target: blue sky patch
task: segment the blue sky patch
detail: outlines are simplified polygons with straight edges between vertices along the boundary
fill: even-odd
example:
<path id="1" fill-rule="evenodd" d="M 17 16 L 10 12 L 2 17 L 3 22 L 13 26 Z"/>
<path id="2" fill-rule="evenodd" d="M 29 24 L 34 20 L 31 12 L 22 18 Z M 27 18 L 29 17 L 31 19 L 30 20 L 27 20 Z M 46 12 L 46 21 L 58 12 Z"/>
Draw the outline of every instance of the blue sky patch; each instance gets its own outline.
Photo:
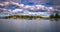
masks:
<path id="1" fill-rule="evenodd" d="M 49 7 L 55 5 L 51 3 L 47 3 L 42 5 Z"/>
<path id="2" fill-rule="evenodd" d="M 7 9 L 13 10 L 17 9 L 15 7 L 11 7 Z"/>
<path id="3" fill-rule="evenodd" d="M 34 2 L 28 2 L 27 5 L 35 5 Z"/>

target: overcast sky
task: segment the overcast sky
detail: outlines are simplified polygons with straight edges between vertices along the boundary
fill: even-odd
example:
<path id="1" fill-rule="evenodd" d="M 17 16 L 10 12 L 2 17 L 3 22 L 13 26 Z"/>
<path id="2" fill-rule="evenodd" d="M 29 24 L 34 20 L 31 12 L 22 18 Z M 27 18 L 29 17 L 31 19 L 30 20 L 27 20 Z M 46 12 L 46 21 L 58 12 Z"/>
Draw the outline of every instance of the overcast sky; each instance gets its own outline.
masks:
<path id="1" fill-rule="evenodd" d="M 55 4 L 60 5 L 60 0 L 24 0 L 26 1 L 33 2 L 41 4 L 42 3 L 51 3 Z M 7 1 L 12 1 L 17 2 L 21 2 L 21 0 L 0 0 L 0 2 Z"/>
<path id="2" fill-rule="evenodd" d="M 35 11 L 36 10 L 36 11 L 39 11 L 42 10 L 42 11 L 60 11 L 60 0 L 0 0 L 0 8 L 4 8 L 4 11 L 7 7 L 9 11 L 11 11 L 9 10 L 10 9 L 13 11 L 11 13 L 14 12 L 14 13 L 19 11 L 23 11 L 25 8 L 27 13 L 27 10 L 32 10 Z M 27 3 L 28 4 L 28 3 L 31 4 L 31 2 L 35 4 L 40 4 L 40 5 L 34 5 L 34 6 L 23 5 Z M 50 7 L 48 7 L 44 5 L 41 5 L 41 4 L 45 4 L 48 3 L 48 6 L 49 4 L 53 4 L 54 6 L 51 5 Z M 19 3 L 24 3 L 24 4 L 19 4 Z M 49 14 L 47 13 L 46 15 Z M 11 1 L 10 3 L 9 1 Z M 3 3 L 1 4 L 1 3 Z M 39 9 L 41 9 L 39 10 Z M 43 14 L 44 15 L 44 13 Z M 15 7 L 15 8 L 14 8 Z M 8 13 L 7 13 L 8 14 Z"/>

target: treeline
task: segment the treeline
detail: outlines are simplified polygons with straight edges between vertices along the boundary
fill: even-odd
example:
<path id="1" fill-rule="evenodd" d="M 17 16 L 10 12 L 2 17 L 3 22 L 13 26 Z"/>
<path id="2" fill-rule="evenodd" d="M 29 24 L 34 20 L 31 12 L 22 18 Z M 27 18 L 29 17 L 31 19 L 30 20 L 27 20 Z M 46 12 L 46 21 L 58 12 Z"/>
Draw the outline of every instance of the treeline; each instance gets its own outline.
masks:
<path id="1" fill-rule="evenodd" d="M 60 17 L 59 13 L 55 13 L 57 14 L 51 14 L 50 17 L 52 19 L 60 19 Z"/>
<path id="2" fill-rule="evenodd" d="M 15 15 L 11 16 L 3 17 L 6 19 L 11 19 L 9 18 L 18 19 L 33 19 L 40 18 L 44 18 L 40 16 L 34 16 L 22 15 Z"/>
<path id="3" fill-rule="evenodd" d="M 0 17 L 1 20 L 1 18 L 4 19 L 11 19 L 9 18 L 14 19 L 42 19 L 40 18 L 47 19 L 60 19 L 60 17 L 59 13 L 55 13 L 57 14 L 52 14 L 47 18 L 45 18 L 41 16 L 34 16 L 22 15 L 14 15 L 12 16 Z"/>

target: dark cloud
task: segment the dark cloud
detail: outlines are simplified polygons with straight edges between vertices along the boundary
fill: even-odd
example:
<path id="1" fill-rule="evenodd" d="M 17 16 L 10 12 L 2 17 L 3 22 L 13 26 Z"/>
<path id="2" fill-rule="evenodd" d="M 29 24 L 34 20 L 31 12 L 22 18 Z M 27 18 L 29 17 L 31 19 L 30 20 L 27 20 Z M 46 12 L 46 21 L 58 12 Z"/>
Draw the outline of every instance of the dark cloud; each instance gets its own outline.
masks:
<path id="1" fill-rule="evenodd" d="M 48 3 L 51 3 L 55 5 L 60 5 L 60 0 L 49 0 Z"/>
<path id="2" fill-rule="evenodd" d="M 18 2 L 20 0 L 5 0 L 8 1 Z"/>
<path id="3" fill-rule="evenodd" d="M 12 7 L 19 8 L 20 9 L 21 5 L 17 3 L 14 0 L 9 0 L 9 2 L 5 2 L 1 4 L 0 2 L 0 8 L 7 8 L 7 9 Z M 31 2 L 33 1 L 37 3 L 39 3 L 38 1 L 42 1 L 42 3 L 47 3 L 48 2 L 49 3 L 49 1 L 46 0 L 46 2 L 44 2 L 44 0 L 30 0 Z M 59 11 L 60 8 L 60 6 L 53 6 L 54 9 L 52 9 L 53 10 L 56 9 L 56 11 Z M 40 9 L 40 10 L 38 10 L 38 11 L 47 11 L 48 9 L 44 7 L 42 10 Z M 21 9 L 27 9 L 23 7 Z M 35 10 L 34 6 L 32 9 Z M 31 9 L 30 7 L 28 10 Z M 49 10 L 51 10 L 50 8 Z M 5 0 L 8 1 L 8 0 Z M 18 0 L 17 1 L 18 2 Z M 10 2 L 10 1 L 12 1 Z M 6 3 L 8 3 L 6 4 Z M 13 1 L 14 1 L 14 2 Z M 3 5 L 2 4 L 3 4 Z M 42 8 L 42 7 L 41 7 Z M 36 11 L 37 11 L 37 10 Z"/>
<path id="4" fill-rule="evenodd" d="M 5 0 L 0 0 L 0 2 L 7 1 Z"/>
<path id="5" fill-rule="evenodd" d="M 11 14 L 14 14 L 15 13 L 16 14 L 17 13 L 17 14 L 20 13 L 21 10 L 24 12 L 25 11 L 26 12 L 25 10 L 29 11 L 29 12 L 54 12 L 54 13 L 58 11 L 60 12 L 60 0 L 24 0 L 23 2 L 22 0 L 0 0 L 0 7 L 1 9 L 0 9 L 0 14 L 1 14 L 1 12 L 6 12 L 7 14 L 10 14 L 11 13 Z M 18 3 L 23 3 L 24 2 L 25 3 L 31 2 L 35 4 L 46 4 L 46 3 L 49 3 L 47 5 L 50 5 L 53 4 L 54 6 L 52 6 L 52 8 L 51 7 L 50 8 L 43 5 L 40 5 L 40 6 L 38 5 L 38 8 L 34 6 L 34 7 L 28 7 L 29 6 L 23 5 Z M 8 9 L 15 9 L 14 11 Z M 17 4 L 16 2 L 18 2 Z M 1 3 L 2 2 L 2 3 Z M 41 6 L 41 7 L 40 7 Z M 15 8 L 16 8 L 16 9 Z M 24 9 L 25 9 L 25 10 Z M 24 11 L 23 10 L 24 10 Z M 4 14 L 4 13 L 3 14 Z"/>
<path id="6" fill-rule="evenodd" d="M 11 1 L 15 2 L 22 3 L 34 2 L 36 4 L 40 4 L 51 3 L 56 5 L 60 5 L 60 0 L 0 0 L 0 2 L 9 1 L 7 2 Z"/>
<path id="7" fill-rule="evenodd" d="M 0 0 L 0 2 L 6 2 L 4 1 L 10 2 L 8 1 L 18 2 L 20 0 Z"/>
<path id="8" fill-rule="evenodd" d="M 23 3 L 34 2 L 36 4 L 40 4 L 51 3 L 56 5 L 60 5 L 60 0 L 17 0 L 20 2 L 18 3 Z"/>

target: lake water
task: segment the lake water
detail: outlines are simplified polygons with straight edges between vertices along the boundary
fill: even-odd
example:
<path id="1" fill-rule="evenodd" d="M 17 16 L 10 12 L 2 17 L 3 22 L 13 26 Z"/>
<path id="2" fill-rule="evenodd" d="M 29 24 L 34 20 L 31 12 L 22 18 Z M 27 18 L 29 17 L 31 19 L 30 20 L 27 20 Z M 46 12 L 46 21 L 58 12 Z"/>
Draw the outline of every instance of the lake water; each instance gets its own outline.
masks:
<path id="1" fill-rule="evenodd" d="M 60 20 L 51 20 L 53 21 L 49 20 L 19 20 L 7 19 L 0 19 L 0 32 L 60 32 Z"/>

